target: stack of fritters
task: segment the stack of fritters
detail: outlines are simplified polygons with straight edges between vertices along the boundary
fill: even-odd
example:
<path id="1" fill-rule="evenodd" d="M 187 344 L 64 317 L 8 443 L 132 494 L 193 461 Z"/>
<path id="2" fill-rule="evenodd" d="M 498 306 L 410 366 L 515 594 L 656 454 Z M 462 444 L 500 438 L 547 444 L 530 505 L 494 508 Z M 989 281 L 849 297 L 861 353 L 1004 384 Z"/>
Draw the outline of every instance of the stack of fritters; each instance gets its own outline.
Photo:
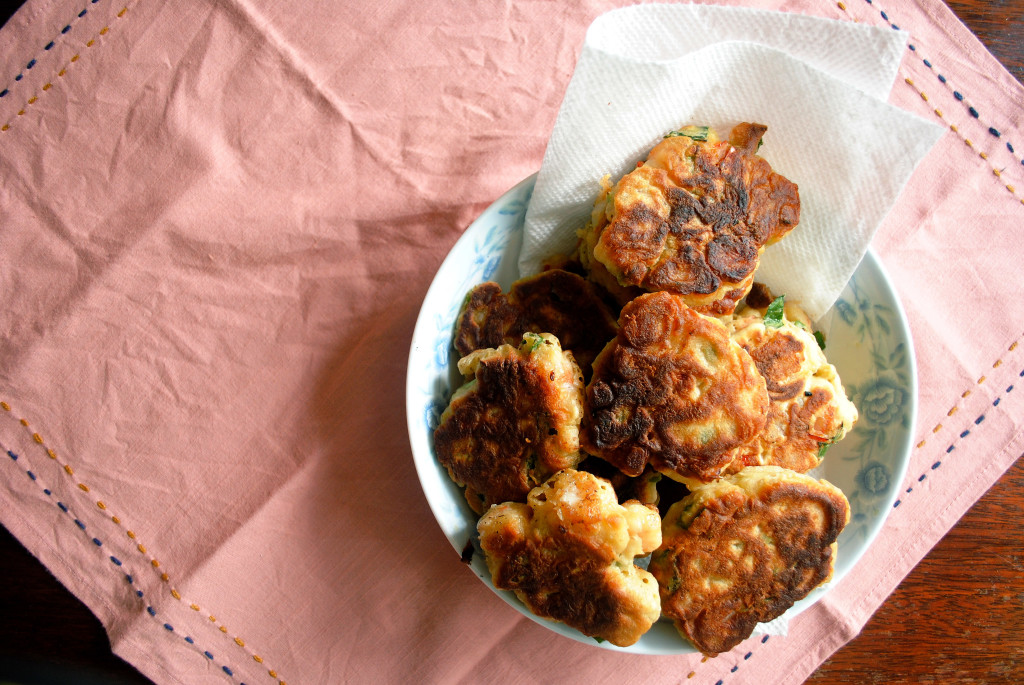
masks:
<path id="1" fill-rule="evenodd" d="M 750 635 L 757 623 L 774 619 L 832 575 L 837 537 L 850 516 L 848 503 L 838 488 L 801 473 L 817 466 L 827 447 L 850 431 L 858 416 L 801 310 L 752 282 L 761 251 L 793 228 L 799 219 L 798 189 L 755 154 L 766 127 L 742 123 L 723 141 L 707 127 L 687 127 L 666 136 L 637 168 L 613 185 L 605 178 L 589 225 L 580 232 L 579 275 L 558 267 L 513 283 L 506 294 L 493 282 L 472 289 L 457 320 L 454 342 L 467 383 L 455 393 L 434 434 L 437 456 L 477 514 L 481 547 L 496 587 L 512 590 L 534 614 L 563 622 L 587 634 L 623 646 L 635 643 L 660 615 L 673 620 L 682 636 L 708 655 L 727 650 Z M 655 549 L 648 574 L 632 562 Z M 608 302 L 621 309 L 617 322 Z"/>
<path id="2" fill-rule="evenodd" d="M 589 224 L 582 232 L 578 256 L 593 278 L 626 302 L 642 291 L 667 291 L 682 296 L 689 306 L 714 315 L 730 314 L 750 288 L 762 250 L 798 225 L 800 204 L 797 185 L 771 170 L 770 164 L 756 154 L 766 126 L 746 123 L 734 127 L 728 140 L 719 140 L 716 133 L 707 127 L 691 126 L 671 133 L 652 149 L 646 160 L 612 186 L 606 179 Z"/>

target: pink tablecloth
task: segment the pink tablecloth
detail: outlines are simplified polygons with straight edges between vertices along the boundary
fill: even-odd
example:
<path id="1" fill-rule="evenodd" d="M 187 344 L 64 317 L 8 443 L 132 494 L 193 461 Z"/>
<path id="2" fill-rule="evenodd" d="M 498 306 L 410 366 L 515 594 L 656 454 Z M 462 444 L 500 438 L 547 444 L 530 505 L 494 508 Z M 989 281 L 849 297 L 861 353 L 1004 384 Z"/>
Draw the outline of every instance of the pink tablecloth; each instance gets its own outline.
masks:
<path id="1" fill-rule="evenodd" d="M 587 24 L 614 4 L 385 2 L 356 7 L 332 2 L 31 0 L 0 33 L 0 444 L 0 520 L 104 622 L 116 652 L 160 683 L 479 682 L 798 682 L 853 635 L 917 561 L 1024 449 L 1024 301 L 1019 266 L 1024 258 L 1024 91 L 938 0 L 883 3 L 863 0 L 762 0 L 757 6 L 902 28 L 912 36 L 890 101 L 948 127 L 880 230 L 875 246 L 899 290 L 912 324 L 921 379 L 919 440 L 900 499 L 879 539 L 851 574 L 792 624 L 788 637 L 756 638 L 717 658 L 624 656 L 557 637 L 500 603 L 462 564 L 431 518 L 412 467 L 402 406 L 406 355 L 418 305 L 442 257 L 474 216 L 506 189 L 537 169 Z"/>

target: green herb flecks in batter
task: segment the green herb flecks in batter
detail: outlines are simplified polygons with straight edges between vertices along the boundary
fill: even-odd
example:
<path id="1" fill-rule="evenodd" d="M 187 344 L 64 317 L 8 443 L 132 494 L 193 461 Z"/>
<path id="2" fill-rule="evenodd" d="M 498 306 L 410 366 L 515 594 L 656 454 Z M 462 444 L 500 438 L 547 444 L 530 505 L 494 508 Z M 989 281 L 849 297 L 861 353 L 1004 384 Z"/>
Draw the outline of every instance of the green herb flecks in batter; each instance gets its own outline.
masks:
<path id="1" fill-rule="evenodd" d="M 703 141 L 707 141 L 710 129 L 706 126 L 687 126 L 677 130 L 673 130 L 665 134 L 664 138 L 673 137 L 688 137 L 694 140 Z"/>
<path id="2" fill-rule="evenodd" d="M 783 326 L 785 320 L 784 307 L 784 300 L 785 296 L 779 296 L 769 305 L 765 313 L 763 321 L 765 326 L 775 328 L 779 328 Z"/>

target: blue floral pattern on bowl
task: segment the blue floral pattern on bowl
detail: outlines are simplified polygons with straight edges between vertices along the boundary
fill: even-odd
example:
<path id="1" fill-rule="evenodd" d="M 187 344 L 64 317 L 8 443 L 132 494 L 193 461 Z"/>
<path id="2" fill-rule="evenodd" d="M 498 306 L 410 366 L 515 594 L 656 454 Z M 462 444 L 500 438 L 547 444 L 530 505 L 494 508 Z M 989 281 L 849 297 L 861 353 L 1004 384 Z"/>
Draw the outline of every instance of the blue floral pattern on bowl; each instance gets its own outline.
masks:
<path id="1" fill-rule="evenodd" d="M 859 420 L 853 431 L 826 456 L 826 460 L 842 460 L 847 468 L 837 469 L 847 477 L 839 485 L 851 502 L 852 518 L 843 535 L 847 545 L 855 538 L 866 541 L 873 537 L 879 522 L 891 507 L 904 475 L 913 435 L 916 401 L 916 381 L 912 348 L 907 327 L 894 294 L 876 260 L 872 260 L 858 270 L 833 308 L 833 338 L 840 335 L 847 348 L 839 351 L 836 362 L 847 393 L 859 410 Z M 832 351 L 826 348 L 826 354 L 832 357 Z M 852 472 L 854 482 L 847 480 Z"/>
<path id="2" fill-rule="evenodd" d="M 826 336 L 826 355 L 837 368 L 849 395 L 859 409 L 860 419 L 851 434 L 831 448 L 813 475 L 830 481 L 842 489 L 851 503 L 852 519 L 840 537 L 833 585 L 852 568 L 884 523 L 905 473 L 912 445 L 917 392 L 912 343 L 899 301 L 876 257 L 869 251 L 834 307 L 817 324 Z M 468 292 L 475 284 L 494 279 L 505 289 L 519 276 L 517 262 L 524 219 L 536 176 L 529 177 L 501 197 L 468 228 L 445 259 L 427 293 L 413 335 L 407 379 L 407 419 L 415 466 L 431 511 L 456 551 L 461 553 L 475 538 L 475 518 L 460 492 L 433 455 L 432 434 L 453 392 L 463 382 L 455 367 L 457 359 L 452 343 L 455 320 Z M 680 639 L 671 624 L 662 620 L 634 645 L 624 649 L 602 642 L 602 648 L 635 653 L 680 654 L 695 651 Z M 497 592 L 498 596 L 530 618 L 559 633 L 592 645 L 597 643 L 571 629 L 532 616 L 510 593 Z M 784 617 L 791 618 L 829 591 L 824 585 L 796 604 Z M 474 554 L 470 566 L 485 584 L 494 589 L 481 555 Z"/>

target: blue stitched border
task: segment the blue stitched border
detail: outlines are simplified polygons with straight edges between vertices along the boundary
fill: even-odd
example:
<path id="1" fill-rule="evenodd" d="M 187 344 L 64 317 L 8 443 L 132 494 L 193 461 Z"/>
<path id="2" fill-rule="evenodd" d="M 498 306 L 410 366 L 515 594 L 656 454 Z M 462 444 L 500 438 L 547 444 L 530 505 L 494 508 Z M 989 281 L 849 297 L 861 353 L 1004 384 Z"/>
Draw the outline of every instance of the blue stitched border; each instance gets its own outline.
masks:
<path id="1" fill-rule="evenodd" d="M 962 441 L 972 433 L 971 429 L 963 429 L 950 445 L 946 448 L 945 453 L 950 454 L 955 450 L 958 442 Z M 923 482 L 928 477 L 928 471 L 934 471 L 940 468 L 943 463 L 941 459 L 936 461 L 925 471 L 920 474 L 915 482 Z M 1003 392 L 1000 396 L 995 398 L 992 403 L 992 407 L 997 407 L 1005 395 L 1013 391 L 1015 386 L 1011 383 Z M 982 414 L 974 419 L 973 423 L 976 427 L 985 421 L 985 414 Z M 905 489 L 905 494 L 909 494 L 914 491 L 913 484 Z M 893 505 L 894 508 L 900 506 L 902 499 L 897 499 Z M 1019 373 L 1019 377 L 1024 377 L 1024 369 Z"/>
<path id="2" fill-rule="evenodd" d="M 77 20 L 84 17 L 88 12 L 88 6 L 80 11 L 68 22 L 64 26 L 59 32 L 59 34 L 42 47 L 42 51 L 49 51 L 55 47 L 57 41 L 63 36 L 69 33 Z M 25 72 L 30 70 L 36 65 L 40 52 L 27 61 L 22 71 L 17 74 L 9 85 L 0 90 L 0 98 L 6 97 L 10 93 L 10 89 L 14 87 L 15 83 L 19 82 L 24 78 Z M 101 0 L 89 0 L 89 4 L 96 4 Z"/>
<path id="3" fill-rule="evenodd" d="M 972 434 L 972 429 L 968 428 L 961 431 L 956 439 L 945 450 L 946 454 L 952 453 L 956 447 L 956 443 L 963 440 Z M 922 483 L 927 477 L 927 472 L 939 469 L 943 463 L 941 459 L 936 461 L 915 480 Z M 1014 390 L 1015 386 L 1011 383 L 1005 389 L 1000 396 L 995 398 L 992 402 L 992 407 L 998 407 L 1001 401 L 1006 395 Z M 730 668 L 730 673 L 737 672 L 742 662 L 751 658 L 753 652 L 749 651 L 742 656 L 742 661 L 738 661 Z M 986 415 L 981 414 L 973 420 L 973 426 L 979 426 L 985 421 Z M 759 644 L 763 644 L 769 640 L 769 635 L 764 635 Z M 897 499 L 893 505 L 893 509 L 900 506 L 901 500 Z M 724 679 L 719 679 L 714 685 L 724 685 Z M 906 489 L 907 495 L 913 491 L 913 485 Z M 1024 370 L 1021 370 L 1017 377 L 1024 378 Z"/>
<path id="4" fill-rule="evenodd" d="M 76 516 L 68 505 L 55 497 L 52 491 L 41 483 L 37 474 L 27 467 L 21 457 L 7 448 L 6 452 L 12 462 L 23 468 L 30 479 L 40 487 L 44 495 L 53 500 L 58 508 L 73 521 L 76 526 L 96 548 L 103 549 L 104 542 L 87 531 L 87 525 Z M 183 634 L 175 629 L 171 624 L 157 618 L 159 613 L 152 605 L 147 602 L 145 609 L 148 615 L 163 627 L 166 631 L 182 637 L 183 641 L 191 646 L 195 647 L 195 641 L 191 636 Z M 124 577 L 127 584 L 133 587 L 135 596 L 140 600 L 144 600 L 146 593 L 135 584 L 135 579 L 131 573 L 124 572 Z M 107 555 L 109 562 L 122 573 L 126 563 L 114 555 Z M 193 651 L 216 663 L 214 655 L 209 650 L 195 651 L 200 648 L 196 647 Z M 234 671 L 228 664 L 218 664 L 223 672 L 230 677 L 234 678 Z M 243 681 L 240 685 L 246 685 Z"/>
<path id="5" fill-rule="evenodd" d="M 748 650 L 742 657 L 742 661 L 737 661 L 730 669 L 730 674 L 735 673 L 738 671 L 742 662 L 748 660 L 753 656 L 753 650 Z M 770 636 L 766 634 L 761 637 L 758 644 L 765 644 L 770 638 Z M 714 685 L 724 685 L 724 679 L 719 679 Z"/>
<path id="6" fill-rule="evenodd" d="M 967 113 L 986 127 L 988 133 L 995 138 L 1001 139 L 1003 134 L 996 127 L 980 122 L 981 114 L 976 108 L 968 103 L 964 94 L 950 85 L 947 78 L 927 59 L 922 56 L 914 43 L 909 43 L 908 47 L 922 62 L 927 68 L 935 73 L 938 81 L 948 88 L 952 93 L 955 99 L 966 106 Z M 886 12 L 877 8 L 871 0 L 865 0 L 866 3 L 878 9 L 880 16 L 895 30 L 899 30 L 899 26 L 891 21 Z M 1011 141 L 1005 140 L 1006 149 L 1024 166 L 1024 158 L 1018 157 Z"/>

